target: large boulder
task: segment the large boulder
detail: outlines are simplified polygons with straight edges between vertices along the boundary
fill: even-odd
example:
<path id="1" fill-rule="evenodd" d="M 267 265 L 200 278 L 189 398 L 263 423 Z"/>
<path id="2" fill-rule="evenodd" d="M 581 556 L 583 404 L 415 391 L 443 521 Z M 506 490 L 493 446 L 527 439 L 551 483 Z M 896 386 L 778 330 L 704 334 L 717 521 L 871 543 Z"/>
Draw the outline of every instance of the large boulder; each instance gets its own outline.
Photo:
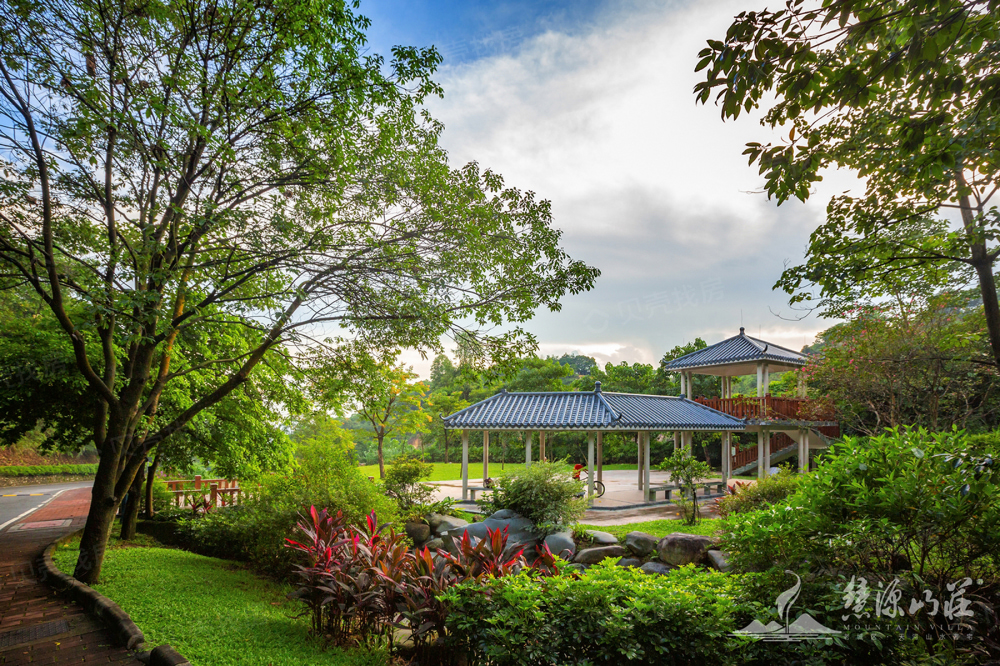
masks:
<path id="1" fill-rule="evenodd" d="M 642 561 L 640 559 L 632 557 L 622 557 L 616 564 L 616 566 L 630 568 L 639 567 L 642 565 Z"/>
<path id="2" fill-rule="evenodd" d="M 545 544 L 553 554 L 561 556 L 568 559 L 572 559 L 576 552 L 576 545 L 574 541 L 572 531 L 556 532 L 548 536 L 544 540 Z M 566 551 L 568 551 L 568 555 L 565 555 Z"/>
<path id="3" fill-rule="evenodd" d="M 521 516 L 512 510 L 508 509 L 501 509 L 488 517 L 495 520 L 506 520 L 517 517 L 519 518 Z"/>
<path id="4" fill-rule="evenodd" d="M 431 530 L 430 526 L 422 522 L 407 522 L 405 525 L 405 532 L 416 545 L 419 545 L 427 541 L 431 538 Z"/>
<path id="5" fill-rule="evenodd" d="M 587 530 L 586 534 L 593 540 L 595 544 L 603 546 L 606 545 L 615 545 L 619 543 L 618 538 L 611 534 L 606 532 L 594 530 Z"/>
<path id="6" fill-rule="evenodd" d="M 524 547 L 528 554 L 540 540 L 535 533 L 533 523 L 510 511 L 510 518 L 497 519 L 492 516 L 481 522 L 463 525 L 450 530 L 443 534 L 446 549 L 454 553 L 456 548 L 450 537 L 461 540 L 464 534 L 468 534 L 470 538 L 481 539 L 488 537 L 488 530 L 502 530 L 507 529 L 507 548 L 519 545 Z"/>
<path id="7" fill-rule="evenodd" d="M 701 562 L 706 559 L 708 550 L 715 546 L 715 539 L 706 536 L 681 533 L 673 533 L 660 540 L 657 546 L 658 558 L 665 563 L 677 566 Z"/>
<path id="8" fill-rule="evenodd" d="M 619 558 L 625 555 L 626 551 L 625 548 L 619 545 L 596 547 L 583 549 L 576 553 L 573 562 L 584 564 L 595 564 L 607 558 Z"/>
<path id="9" fill-rule="evenodd" d="M 711 549 L 707 552 L 708 563 L 714 568 L 722 572 L 729 572 L 732 568 L 725 553 L 719 550 Z"/>
<path id="10" fill-rule="evenodd" d="M 434 538 L 424 544 L 424 546 L 432 551 L 445 548 L 445 541 L 440 538 Z"/>
<path id="11" fill-rule="evenodd" d="M 436 513 L 431 513 L 426 516 L 426 520 L 431 529 L 434 534 L 439 536 L 456 528 L 468 525 L 469 523 L 463 519 Z"/>
<path id="12" fill-rule="evenodd" d="M 675 567 L 659 562 L 651 561 L 643 564 L 638 568 L 643 572 L 647 574 L 665 574 L 672 570 Z"/>
<path id="13" fill-rule="evenodd" d="M 655 551 L 660 538 L 640 531 L 633 531 L 626 534 L 625 544 L 628 549 L 634 554 L 639 557 L 645 557 Z"/>

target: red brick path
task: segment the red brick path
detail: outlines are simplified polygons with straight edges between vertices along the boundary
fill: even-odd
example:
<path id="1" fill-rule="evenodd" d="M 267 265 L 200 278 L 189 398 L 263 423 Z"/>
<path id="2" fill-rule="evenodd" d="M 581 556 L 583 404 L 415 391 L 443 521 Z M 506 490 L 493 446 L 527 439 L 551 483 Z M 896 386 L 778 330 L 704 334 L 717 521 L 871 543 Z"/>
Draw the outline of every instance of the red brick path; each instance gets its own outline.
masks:
<path id="1" fill-rule="evenodd" d="M 36 578 L 33 561 L 49 543 L 83 526 L 90 501 L 90 488 L 65 491 L 46 505 L 0 533 L 0 664 L 87 664 L 98 663 L 141 664 L 124 648 L 115 646 L 110 635 L 99 622 L 76 605 L 61 598 Z M 71 519 L 71 524 L 38 529 L 15 529 L 25 524 Z M 58 634 L 37 638 L 25 636 L 32 627 L 39 633 L 61 629 Z M 54 624 L 63 619 L 69 627 Z M 17 644 L 7 645 L 16 640 Z"/>

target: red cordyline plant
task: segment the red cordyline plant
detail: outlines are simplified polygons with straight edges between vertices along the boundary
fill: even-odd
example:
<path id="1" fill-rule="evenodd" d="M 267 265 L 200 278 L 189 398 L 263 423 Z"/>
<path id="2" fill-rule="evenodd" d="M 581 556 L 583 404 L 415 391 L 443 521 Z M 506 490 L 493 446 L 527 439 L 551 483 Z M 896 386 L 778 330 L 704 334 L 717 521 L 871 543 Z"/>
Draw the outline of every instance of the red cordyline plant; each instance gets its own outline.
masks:
<path id="1" fill-rule="evenodd" d="M 427 548 L 414 552 L 407 545 L 404 537 L 385 524 L 379 526 L 374 511 L 362 527 L 348 526 L 341 512 L 334 514 L 311 507 L 308 515 L 296 524 L 303 540 L 286 539 L 286 546 L 305 554 L 308 564 L 295 567 L 302 586 L 292 595 L 306 604 L 314 633 L 338 645 L 354 643 L 394 646 L 395 629 L 408 630 L 413 647 L 419 656 L 426 653 L 433 643 L 444 637 L 448 608 L 438 599 L 441 592 L 458 582 L 505 576 L 526 569 L 545 576 L 559 573 L 556 559 L 544 544 L 533 564 L 527 564 L 522 546 L 508 546 L 508 530 L 487 530 L 487 538 L 477 540 L 464 533 L 462 540 L 454 539 L 456 555 L 440 549 L 433 553 Z"/>

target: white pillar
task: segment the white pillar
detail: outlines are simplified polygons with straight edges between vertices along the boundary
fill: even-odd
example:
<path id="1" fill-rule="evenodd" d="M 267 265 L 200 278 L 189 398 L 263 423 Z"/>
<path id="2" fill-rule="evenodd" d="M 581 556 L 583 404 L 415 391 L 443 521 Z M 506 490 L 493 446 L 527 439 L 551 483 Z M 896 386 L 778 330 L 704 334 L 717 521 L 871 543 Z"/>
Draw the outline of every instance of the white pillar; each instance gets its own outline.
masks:
<path id="1" fill-rule="evenodd" d="M 687 399 L 693 399 L 693 373 L 688 372 L 688 379 L 686 383 L 687 393 Z"/>
<path id="2" fill-rule="evenodd" d="M 648 502 L 650 483 L 650 467 L 648 463 L 650 455 L 650 433 L 648 432 L 643 433 L 644 445 L 644 459 L 647 461 L 644 469 L 644 496 Z"/>
<path id="3" fill-rule="evenodd" d="M 764 442 L 765 436 L 762 428 L 758 433 L 758 479 L 761 479 L 765 477 L 764 446 Z"/>
<path id="4" fill-rule="evenodd" d="M 769 374 L 769 364 L 764 362 L 763 367 L 763 396 L 767 396 L 769 392 L 769 385 L 770 379 Z"/>
<path id="5" fill-rule="evenodd" d="M 768 476 L 770 467 L 771 443 L 771 439 L 772 435 L 770 431 L 765 431 L 764 438 L 764 455 L 766 462 L 765 468 L 765 472 L 764 477 Z"/>
<path id="6" fill-rule="evenodd" d="M 468 461 L 469 463 L 468 447 L 469 437 L 468 430 L 463 430 L 461 439 L 462 445 L 462 497 L 463 501 L 468 500 L 469 495 L 468 486 Z"/>
<path id="7" fill-rule="evenodd" d="M 799 398 L 806 398 L 806 385 L 802 371 L 799 370 L 797 380 L 797 393 Z"/>
<path id="8" fill-rule="evenodd" d="M 637 483 L 639 490 L 643 490 L 643 455 L 641 435 L 639 432 L 636 432 L 637 454 L 637 462 L 638 478 Z"/>
<path id="9" fill-rule="evenodd" d="M 591 431 L 588 435 L 588 497 L 593 497 L 594 493 L 594 478 L 595 471 L 594 467 L 595 449 L 595 440 L 594 433 Z"/>
<path id="10" fill-rule="evenodd" d="M 596 441 L 597 447 L 597 480 L 603 482 L 603 432 L 598 432 Z"/>
<path id="11" fill-rule="evenodd" d="M 808 430 L 800 429 L 799 434 L 799 471 L 803 473 L 808 472 L 809 468 Z"/>
<path id="12" fill-rule="evenodd" d="M 539 431 L 539 442 L 540 454 L 539 458 L 542 463 L 546 460 L 545 444 L 546 442 L 546 433 L 543 431 Z"/>
<path id="13" fill-rule="evenodd" d="M 756 384 L 757 392 L 757 397 L 764 397 L 763 388 L 763 365 L 760 361 L 757 364 L 757 380 Z"/>
<path id="14" fill-rule="evenodd" d="M 532 460 L 532 433 L 529 431 L 525 431 L 525 463 L 526 467 L 530 467 Z"/>
<path id="15" fill-rule="evenodd" d="M 483 430 L 483 479 L 484 483 L 489 477 L 489 449 L 490 439 L 488 430 Z"/>
<path id="16" fill-rule="evenodd" d="M 686 382 L 686 373 L 681 370 L 680 377 L 680 396 L 683 397 L 686 395 L 685 380 Z"/>
<path id="17" fill-rule="evenodd" d="M 683 433 L 684 443 L 683 448 L 691 455 L 693 448 L 693 432 L 688 431 Z"/>

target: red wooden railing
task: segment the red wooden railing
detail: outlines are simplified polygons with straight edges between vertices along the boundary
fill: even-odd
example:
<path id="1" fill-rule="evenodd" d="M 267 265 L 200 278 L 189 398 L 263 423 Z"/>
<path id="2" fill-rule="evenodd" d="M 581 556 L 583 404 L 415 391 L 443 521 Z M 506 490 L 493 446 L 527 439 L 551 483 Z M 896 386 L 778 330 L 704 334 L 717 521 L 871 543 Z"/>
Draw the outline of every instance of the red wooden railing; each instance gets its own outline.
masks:
<path id="1" fill-rule="evenodd" d="M 237 503 L 242 492 L 237 479 L 204 479 L 200 476 L 195 476 L 194 479 L 170 480 L 165 481 L 169 490 L 173 493 L 176 506 L 181 507 L 190 506 L 190 500 L 194 497 L 200 497 L 206 495 L 212 506 L 229 505 Z"/>
<path id="2" fill-rule="evenodd" d="M 741 444 L 743 448 L 739 448 L 740 445 L 734 445 L 732 465 L 730 469 L 736 469 L 755 461 L 758 459 L 758 453 L 757 442 Z M 770 452 L 773 454 L 796 443 L 791 437 L 784 433 L 779 432 L 771 433 L 771 439 Z"/>
<path id="3" fill-rule="evenodd" d="M 815 400 L 767 396 L 763 398 L 757 397 L 738 396 L 733 398 L 695 398 L 696 402 L 739 418 L 752 419 L 827 421 L 837 420 L 834 411 L 826 404 Z"/>

